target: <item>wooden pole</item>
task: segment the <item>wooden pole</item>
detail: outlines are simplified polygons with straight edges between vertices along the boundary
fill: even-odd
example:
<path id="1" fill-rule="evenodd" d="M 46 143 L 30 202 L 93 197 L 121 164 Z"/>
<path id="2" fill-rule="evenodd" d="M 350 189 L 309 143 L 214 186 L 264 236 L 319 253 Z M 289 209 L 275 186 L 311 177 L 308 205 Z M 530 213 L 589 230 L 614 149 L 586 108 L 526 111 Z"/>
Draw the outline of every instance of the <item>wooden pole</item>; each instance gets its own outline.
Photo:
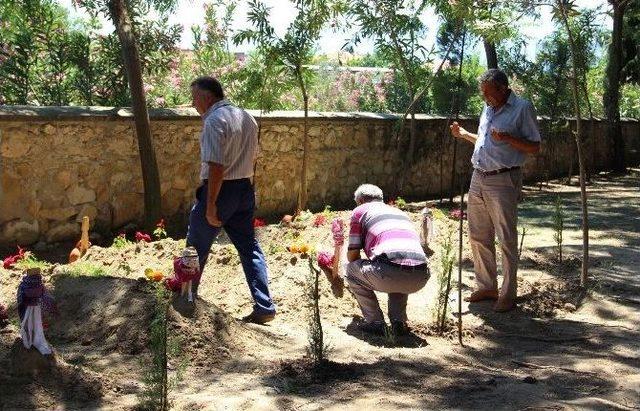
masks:
<path id="1" fill-rule="evenodd" d="M 464 179 L 461 175 L 460 178 L 460 211 L 459 234 L 458 273 L 458 340 L 461 346 L 464 346 L 462 339 L 462 260 L 463 242 L 464 198 L 464 188 L 465 184 Z"/>

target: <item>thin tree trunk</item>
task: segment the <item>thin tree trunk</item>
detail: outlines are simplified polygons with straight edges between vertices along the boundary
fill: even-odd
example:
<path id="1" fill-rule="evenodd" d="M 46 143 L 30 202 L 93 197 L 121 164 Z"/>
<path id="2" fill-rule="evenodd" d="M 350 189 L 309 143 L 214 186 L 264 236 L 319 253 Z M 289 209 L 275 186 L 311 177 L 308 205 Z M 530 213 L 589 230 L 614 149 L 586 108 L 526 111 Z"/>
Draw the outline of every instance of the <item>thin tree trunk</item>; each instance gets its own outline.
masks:
<path id="1" fill-rule="evenodd" d="M 625 8 L 626 6 L 623 1 L 615 0 L 608 0 L 613 8 L 613 25 L 610 45 L 608 51 L 608 56 L 604 86 L 603 103 L 607 119 L 607 132 L 608 142 L 613 145 L 612 168 L 614 172 L 626 173 L 625 155 L 624 151 L 625 147 L 620 120 L 620 111 L 619 107 L 622 61 L 622 40 Z"/>
<path id="2" fill-rule="evenodd" d="M 564 6 L 563 0 L 557 0 L 557 4 L 561 12 L 562 17 L 567 33 L 571 49 L 572 61 L 572 90 L 576 120 L 576 132 L 575 136 L 577 149 L 580 177 L 580 182 L 582 210 L 583 248 L 583 257 L 581 273 L 581 286 L 586 286 L 588 277 L 589 255 L 589 230 L 586 187 L 584 158 L 582 140 L 582 128 L 581 111 L 579 99 L 576 47 L 574 37 L 568 22 L 567 12 Z"/>
<path id="3" fill-rule="evenodd" d="M 139 151 L 144 189 L 144 205 L 145 213 L 144 218 L 145 228 L 150 231 L 161 218 L 161 197 L 159 173 L 152 141 L 150 125 L 145 96 L 138 48 L 130 17 L 126 8 L 124 0 L 110 0 L 108 4 L 110 13 L 122 47 L 123 60 L 131 94 L 135 125 Z"/>
<path id="4" fill-rule="evenodd" d="M 297 214 L 306 208 L 308 196 L 307 191 L 307 180 L 308 158 L 309 145 L 308 136 L 308 97 L 305 84 L 302 75 L 301 68 L 298 68 L 297 75 L 298 82 L 302 93 L 304 106 L 303 138 L 303 155 L 301 171 L 301 175 L 300 190 L 298 196 Z"/>
<path id="5" fill-rule="evenodd" d="M 496 48 L 496 44 L 486 39 L 483 40 L 487 64 L 487 69 L 498 69 L 498 60 Z"/>

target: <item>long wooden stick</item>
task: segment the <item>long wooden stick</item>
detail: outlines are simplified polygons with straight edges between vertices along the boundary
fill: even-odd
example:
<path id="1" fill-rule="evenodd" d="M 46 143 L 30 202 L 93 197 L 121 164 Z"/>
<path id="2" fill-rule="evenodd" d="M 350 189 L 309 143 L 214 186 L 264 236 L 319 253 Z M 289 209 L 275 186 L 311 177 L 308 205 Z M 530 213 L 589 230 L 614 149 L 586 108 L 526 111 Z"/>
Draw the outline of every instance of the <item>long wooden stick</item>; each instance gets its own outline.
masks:
<path id="1" fill-rule="evenodd" d="M 464 198 L 464 178 L 460 175 L 460 211 L 459 234 L 459 242 L 458 265 L 458 340 L 460 345 L 464 346 L 462 339 L 462 262 L 463 242 Z"/>

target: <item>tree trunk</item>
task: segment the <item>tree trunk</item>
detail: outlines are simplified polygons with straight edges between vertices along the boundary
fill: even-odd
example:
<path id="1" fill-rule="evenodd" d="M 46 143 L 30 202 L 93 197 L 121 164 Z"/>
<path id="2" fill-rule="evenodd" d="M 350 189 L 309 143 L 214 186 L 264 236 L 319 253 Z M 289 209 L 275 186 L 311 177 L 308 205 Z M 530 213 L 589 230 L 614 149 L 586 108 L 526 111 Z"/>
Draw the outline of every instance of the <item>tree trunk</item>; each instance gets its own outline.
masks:
<path id="1" fill-rule="evenodd" d="M 581 286 L 586 286 L 588 277 L 589 255 L 589 230 L 585 174 L 585 169 L 582 139 L 582 129 L 581 110 L 579 98 L 579 92 L 576 49 L 575 41 L 570 27 L 568 21 L 567 13 L 562 0 L 557 0 L 557 5 L 561 12 L 562 17 L 567 33 L 571 49 L 572 63 L 572 76 L 571 80 L 576 120 L 576 132 L 575 136 L 578 156 L 579 167 L 582 210 L 583 250 L 583 258 L 581 272 Z"/>
<path id="2" fill-rule="evenodd" d="M 123 0 L 110 0 L 108 4 L 110 13 L 121 44 L 124 65 L 130 89 L 141 165 L 144 190 L 144 205 L 145 213 L 144 218 L 145 228 L 150 231 L 161 218 L 161 197 L 159 173 L 151 136 L 150 123 L 146 103 L 138 48 L 130 17 Z"/>
<path id="3" fill-rule="evenodd" d="M 308 158 L 309 145 L 308 130 L 308 97 L 301 69 L 297 69 L 297 76 L 300 88 L 302 93 L 304 105 L 303 139 L 303 155 L 301 173 L 300 190 L 298 196 L 297 213 L 305 209 L 307 205 L 307 180 Z"/>
<path id="4" fill-rule="evenodd" d="M 487 69 L 498 69 L 498 60 L 496 48 L 496 44 L 486 39 L 483 39 L 484 46 L 487 63 Z"/>
<path id="5" fill-rule="evenodd" d="M 625 147 L 620 120 L 619 99 L 620 101 L 620 88 L 623 53 L 622 47 L 623 21 L 625 9 L 623 2 L 616 0 L 608 0 L 613 7 L 613 26 L 610 45 L 608 51 L 608 56 L 604 86 L 603 103 L 608 123 L 607 126 L 607 136 L 613 150 L 612 167 L 613 171 L 623 173 L 626 171 L 625 162 Z"/>

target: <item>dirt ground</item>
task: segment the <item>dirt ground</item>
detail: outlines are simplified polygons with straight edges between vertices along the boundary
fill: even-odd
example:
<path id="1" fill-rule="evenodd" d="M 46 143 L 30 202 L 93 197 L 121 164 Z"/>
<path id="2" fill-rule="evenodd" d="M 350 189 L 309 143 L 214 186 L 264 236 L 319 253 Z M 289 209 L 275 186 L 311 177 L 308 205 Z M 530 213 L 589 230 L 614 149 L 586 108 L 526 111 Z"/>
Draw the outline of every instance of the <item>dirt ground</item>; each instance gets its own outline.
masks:
<path id="1" fill-rule="evenodd" d="M 176 303 L 169 311 L 170 336 L 180 342 L 180 354 L 169 361 L 170 378 L 177 380 L 169 391 L 173 410 L 223 409 L 556 409 L 640 409 L 640 187 L 640 170 L 623 177 L 595 176 L 589 188 L 591 236 L 590 286 L 585 290 L 579 286 L 581 246 L 579 188 L 553 182 L 547 186 L 526 187 L 518 225 L 526 227 L 518 284 L 518 309 L 497 315 L 489 303 L 463 304 L 464 347 L 458 344 L 454 328 L 441 337 L 433 332 L 433 307 L 442 241 L 451 229 L 457 242 L 457 221 L 446 217 L 448 210 L 436 220 L 435 254 L 431 258 L 432 276 L 425 289 L 409 297 L 408 312 L 412 334 L 393 340 L 362 334 L 355 325 L 360 310 L 348 291 L 342 299 L 333 298 L 326 280 L 321 283 L 321 317 L 329 347 L 327 364 L 313 369 L 306 360 L 308 308 L 305 286 L 309 272 L 306 258 L 286 252 L 284 246 L 300 240 L 319 250 L 332 250 L 329 224 L 313 227 L 314 217 L 299 226 L 284 228 L 274 224 L 256 229 L 269 265 L 271 291 L 279 310 L 276 319 L 267 326 L 248 325 L 237 320 L 250 312 L 252 304 L 236 251 L 223 236 L 214 244 L 195 308 Z M 56 350 L 56 362 L 35 376 L 20 373 L 26 366 L 20 358 L 14 294 L 22 271 L 0 269 L 0 301 L 9 305 L 11 325 L 0 333 L 0 409 L 136 409 L 150 358 L 149 334 L 156 299 L 142 272 L 149 267 L 170 274 L 172 257 L 184 246 L 184 240 L 167 239 L 152 243 L 133 244 L 120 249 L 93 247 L 76 267 L 57 264 L 45 269 L 47 284 L 58 301 L 61 316 L 52 318 L 46 335 Z M 561 197 L 566 216 L 563 265 L 557 264 L 552 222 L 556 195 Z M 473 268 L 465 234 L 462 289 L 465 295 L 473 288 Z M 418 226 L 420 204 L 409 204 L 410 214 Z M 457 289 L 452 290 L 449 312 L 457 313 Z M 349 210 L 327 214 L 347 219 Z M 385 295 L 379 295 L 384 312 Z"/>

